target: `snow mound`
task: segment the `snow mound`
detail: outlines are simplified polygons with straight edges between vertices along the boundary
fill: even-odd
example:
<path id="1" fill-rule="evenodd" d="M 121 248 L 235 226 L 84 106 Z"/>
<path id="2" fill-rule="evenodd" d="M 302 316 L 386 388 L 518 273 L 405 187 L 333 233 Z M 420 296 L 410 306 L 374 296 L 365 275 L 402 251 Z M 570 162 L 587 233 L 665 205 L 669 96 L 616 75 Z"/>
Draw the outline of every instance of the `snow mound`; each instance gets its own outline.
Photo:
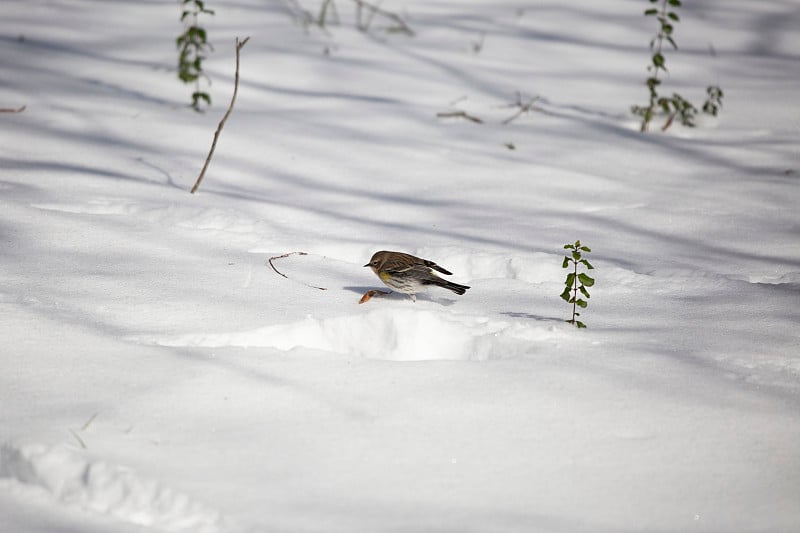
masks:
<path id="1" fill-rule="evenodd" d="M 747 277 L 746 281 L 755 284 L 778 285 L 785 285 L 800 286 L 800 272 L 794 271 L 779 275 L 751 275 Z"/>
<path id="2" fill-rule="evenodd" d="M 520 356 L 531 349 L 530 342 L 535 341 L 557 345 L 564 332 L 553 324 L 547 326 L 518 324 L 483 317 L 459 315 L 422 310 L 381 309 L 361 314 L 319 319 L 311 316 L 293 323 L 273 325 L 244 332 L 188 334 L 174 337 L 151 339 L 151 343 L 167 346 L 222 347 L 228 346 L 245 347 L 268 347 L 284 350 L 306 348 L 365 358 L 398 361 L 443 360 L 485 360 Z"/>
<path id="3" fill-rule="evenodd" d="M 118 520 L 163 531 L 175 532 L 188 531 L 204 533 L 214 533 L 222 530 L 222 519 L 219 513 L 196 502 L 186 495 L 161 485 L 154 481 L 141 479 L 132 470 L 98 461 L 88 460 L 79 453 L 63 447 L 50 447 L 36 444 L 21 446 L 5 444 L 0 449 L 0 479 L 10 479 L 25 485 L 40 487 L 53 496 L 58 502 L 110 516 Z"/>
<path id="4" fill-rule="evenodd" d="M 422 249 L 415 254 L 433 260 L 454 273 L 454 279 L 461 280 L 494 279 L 511 279 L 533 284 L 547 282 L 564 277 L 561 271 L 561 256 L 545 253 L 531 253 L 511 255 L 497 252 L 479 252 L 469 249 L 445 249 Z"/>

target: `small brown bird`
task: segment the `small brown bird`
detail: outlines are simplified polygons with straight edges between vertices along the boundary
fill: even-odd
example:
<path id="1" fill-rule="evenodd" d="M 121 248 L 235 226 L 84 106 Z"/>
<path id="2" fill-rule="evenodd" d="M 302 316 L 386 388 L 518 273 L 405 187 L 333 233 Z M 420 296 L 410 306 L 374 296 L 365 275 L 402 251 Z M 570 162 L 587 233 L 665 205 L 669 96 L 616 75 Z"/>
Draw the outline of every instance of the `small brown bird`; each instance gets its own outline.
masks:
<path id="1" fill-rule="evenodd" d="M 363 267 L 370 267 L 385 285 L 398 292 L 410 295 L 412 300 L 416 301 L 416 293 L 421 291 L 430 285 L 435 285 L 449 290 L 461 296 L 471 287 L 454 283 L 440 278 L 433 270 L 449 276 L 452 273 L 432 262 L 406 253 L 387 251 L 379 251 L 374 254 L 369 263 Z"/>

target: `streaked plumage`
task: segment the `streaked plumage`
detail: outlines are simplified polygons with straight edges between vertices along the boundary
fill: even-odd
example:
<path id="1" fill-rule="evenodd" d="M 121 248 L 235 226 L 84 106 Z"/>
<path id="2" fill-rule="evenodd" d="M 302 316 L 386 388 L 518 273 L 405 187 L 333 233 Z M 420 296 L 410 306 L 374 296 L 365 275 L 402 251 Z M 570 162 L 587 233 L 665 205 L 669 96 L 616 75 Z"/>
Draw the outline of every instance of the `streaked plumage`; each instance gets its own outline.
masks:
<path id="1" fill-rule="evenodd" d="M 415 294 L 422 291 L 429 285 L 433 285 L 445 288 L 459 295 L 463 295 L 470 287 L 454 283 L 441 278 L 434 271 L 447 275 L 452 274 L 432 261 L 423 259 L 406 253 L 387 251 L 379 251 L 374 254 L 369 263 L 364 266 L 372 269 L 385 285 L 398 292 L 410 295 L 413 301 L 417 300 Z"/>

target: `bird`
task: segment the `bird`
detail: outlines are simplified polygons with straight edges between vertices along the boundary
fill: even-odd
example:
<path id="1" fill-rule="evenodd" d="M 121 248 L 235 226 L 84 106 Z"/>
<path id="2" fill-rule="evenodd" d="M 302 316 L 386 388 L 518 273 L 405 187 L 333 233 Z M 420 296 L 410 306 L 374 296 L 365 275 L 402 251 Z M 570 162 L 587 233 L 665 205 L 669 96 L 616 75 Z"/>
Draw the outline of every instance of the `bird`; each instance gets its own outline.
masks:
<path id="1" fill-rule="evenodd" d="M 416 294 L 430 285 L 438 286 L 449 290 L 459 295 L 463 295 L 469 286 L 457 284 L 441 278 L 434 271 L 447 275 L 453 274 L 432 261 L 420 258 L 406 253 L 390 251 L 377 251 L 364 267 L 370 267 L 386 286 L 400 293 L 409 295 L 412 301 L 416 301 Z"/>

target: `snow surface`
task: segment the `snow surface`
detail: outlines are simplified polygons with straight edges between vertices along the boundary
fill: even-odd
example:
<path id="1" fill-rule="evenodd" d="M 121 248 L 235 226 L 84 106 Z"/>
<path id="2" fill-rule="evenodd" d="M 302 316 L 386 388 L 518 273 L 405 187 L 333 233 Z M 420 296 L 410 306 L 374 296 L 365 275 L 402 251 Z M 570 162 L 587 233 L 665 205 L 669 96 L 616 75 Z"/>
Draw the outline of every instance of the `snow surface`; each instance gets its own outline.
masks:
<path id="1" fill-rule="evenodd" d="M 508 2 L 387 0 L 380 5 L 404 17 L 416 35 L 387 34 L 378 18 L 367 33 L 356 30 L 354 2 L 336 1 L 340 23 L 323 29 L 303 23 L 304 9 L 316 16 L 320 1 L 211 0 L 206 25 L 215 50 L 207 62 L 214 106 L 204 115 L 187 110 L 190 89 L 176 81 L 174 39 L 181 30 L 175 1 L 5 0 L 0 7 L 0 108 L 28 106 L 23 113 L 0 113 L 0 531 L 5 532 L 654 532 L 800 532 L 800 189 L 798 3 L 778 0 L 684 2 L 664 88 L 701 103 L 706 85 L 719 83 L 726 93 L 720 118 L 700 117 L 697 128 L 640 134 L 628 106 L 642 103 L 653 20 L 642 17 L 645 1 Z M 357 304 L 365 290 L 384 288 L 363 264 L 379 249 L 401 250 L 435 260 L 472 288 L 462 297 L 434 290 L 413 301 L 397 294 Z M 577 239 L 592 247 L 596 282 L 582 331 L 565 324 L 569 307 L 561 300 L 563 244 Z M 239 97 L 198 195 L 189 194 L 233 89 L 233 37 L 252 37 L 242 52 Z M 537 108 L 509 122 L 518 93 Z M 482 118 L 482 125 L 436 113 L 460 110 Z M 273 262 L 286 279 L 268 267 L 269 257 L 303 250 Z"/>

